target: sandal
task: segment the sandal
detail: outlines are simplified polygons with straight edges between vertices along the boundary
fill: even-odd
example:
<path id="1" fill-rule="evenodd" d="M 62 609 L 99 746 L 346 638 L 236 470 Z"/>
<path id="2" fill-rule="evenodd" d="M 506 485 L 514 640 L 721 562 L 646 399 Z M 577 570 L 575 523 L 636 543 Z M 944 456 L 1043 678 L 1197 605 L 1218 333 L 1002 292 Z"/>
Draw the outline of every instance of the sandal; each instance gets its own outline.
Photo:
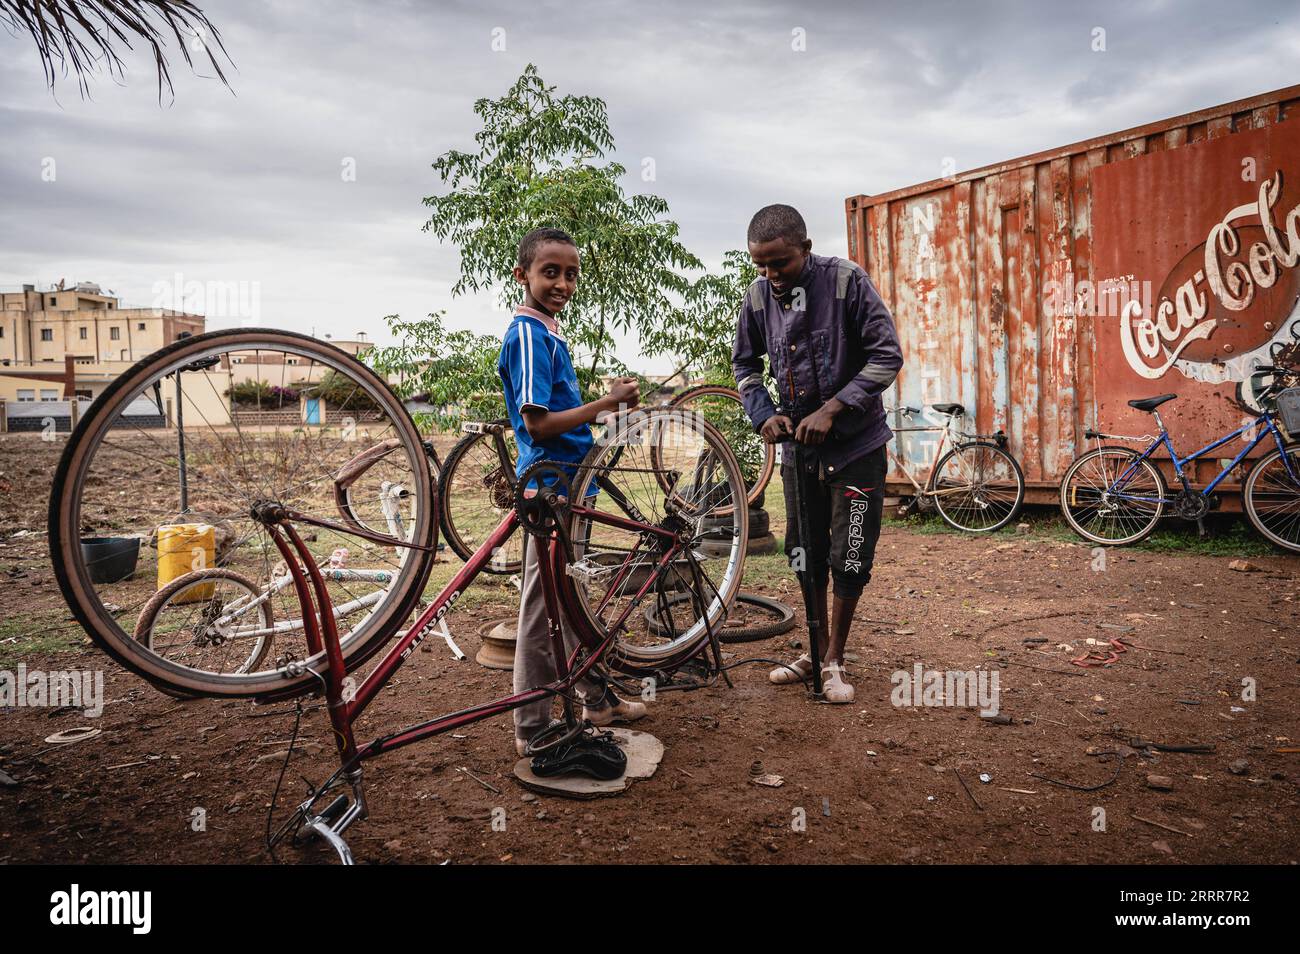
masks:
<path id="1" fill-rule="evenodd" d="M 811 677 L 812 673 L 812 662 L 809 654 L 803 654 L 792 663 L 787 666 L 779 666 L 771 670 L 769 674 L 769 679 L 772 684 L 779 685 L 787 685 L 801 682 Z"/>
<path id="2" fill-rule="evenodd" d="M 846 704 L 854 701 L 854 687 L 843 679 L 844 670 L 841 664 L 830 663 L 822 668 L 823 695 L 822 697 L 825 702 L 833 704 Z"/>

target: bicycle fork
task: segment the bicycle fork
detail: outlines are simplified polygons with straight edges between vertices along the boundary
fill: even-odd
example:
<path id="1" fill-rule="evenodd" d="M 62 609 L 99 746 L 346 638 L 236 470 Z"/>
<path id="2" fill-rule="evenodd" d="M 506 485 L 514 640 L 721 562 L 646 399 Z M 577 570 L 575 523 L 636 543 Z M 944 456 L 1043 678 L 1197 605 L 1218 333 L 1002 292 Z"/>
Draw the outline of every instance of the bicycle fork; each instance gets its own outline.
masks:
<path id="1" fill-rule="evenodd" d="M 314 673 L 322 682 L 329 717 L 342 767 L 318 792 L 314 792 L 296 810 L 290 824 L 297 819 L 331 846 L 345 865 L 354 864 L 352 852 L 341 834 L 354 823 L 369 816 L 362 786 L 362 772 L 351 722 L 351 694 L 346 683 L 347 675 L 331 599 L 321 572 L 302 538 L 277 505 L 267 505 L 259 515 L 291 573 L 296 595 L 302 610 L 302 621 L 310 652 L 315 655 L 324 650 L 327 661 L 326 673 Z M 314 803 L 334 788 L 340 776 L 351 789 L 351 798 L 342 792 L 318 813 L 314 813 Z"/>

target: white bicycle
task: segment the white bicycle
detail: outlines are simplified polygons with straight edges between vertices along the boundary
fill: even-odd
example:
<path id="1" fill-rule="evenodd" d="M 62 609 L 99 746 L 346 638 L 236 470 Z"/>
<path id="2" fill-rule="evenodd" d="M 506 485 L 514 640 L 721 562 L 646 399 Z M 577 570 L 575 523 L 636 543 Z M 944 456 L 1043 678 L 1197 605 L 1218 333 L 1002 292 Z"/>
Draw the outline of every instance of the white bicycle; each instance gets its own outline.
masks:
<path id="1" fill-rule="evenodd" d="M 277 618 L 276 605 L 298 608 L 296 593 L 279 594 L 293 586 L 293 575 L 282 562 L 272 570 L 270 582 L 262 584 L 229 567 L 218 566 L 197 569 L 174 579 L 159 589 L 141 610 L 132 636 L 155 654 L 187 668 L 234 674 L 259 671 L 270 657 L 277 637 L 304 633 L 302 618 Z M 398 574 L 391 568 L 350 568 L 338 556 L 320 569 L 325 581 L 340 590 L 344 598 L 332 606 L 332 614 L 344 632 L 350 618 L 364 618 L 364 612 L 381 603 Z M 407 533 L 401 503 L 410 495 L 401 484 L 384 482 L 378 498 L 390 536 L 406 540 Z M 458 658 L 465 657 L 445 630 L 442 635 Z M 358 594 L 355 587 L 374 588 Z M 397 549 L 399 562 L 405 551 Z"/>
<path id="2" fill-rule="evenodd" d="M 1025 489 L 1024 477 L 1018 462 L 1006 451 L 1007 437 L 1000 431 L 989 436 L 963 432 L 959 422 L 966 412 L 962 405 L 954 403 L 930 404 L 932 409 L 945 417 L 945 423 L 894 427 L 894 433 L 942 432 L 935 454 L 936 461 L 922 482 L 909 471 L 901 456 L 891 445 L 888 449 L 889 458 L 913 486 L 914 496 L 903 512 L 935 509 L 946 523 L 958 530 L 974 533 L 989 533 L 1004 527 L 1016 517 L 1024 501 Z M 919 408 L 901 405 L 886 412 L 908 418 L 922 413 Z M 945 453 L 941 453 L 946 442 L 953 446 Z"/>

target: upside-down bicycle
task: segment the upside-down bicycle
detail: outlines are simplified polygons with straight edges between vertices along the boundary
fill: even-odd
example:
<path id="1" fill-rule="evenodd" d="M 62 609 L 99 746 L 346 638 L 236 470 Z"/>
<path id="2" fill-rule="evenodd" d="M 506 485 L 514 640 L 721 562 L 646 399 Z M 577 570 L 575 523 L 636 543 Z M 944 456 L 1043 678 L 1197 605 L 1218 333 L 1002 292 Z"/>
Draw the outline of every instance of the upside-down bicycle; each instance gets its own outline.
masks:
<path id="1" fill-rule="evenodd" d="M 517 449 L 509 420 L 462 423 L 463 435 L 450 450 L 439 472 L 441 532 L 447 544 L 461 560 L 468 560 L 486 535 L 494 529 L 511 503 L 514 490 Z M 720 385 L 705 384 L 692 387 L 672 397 L 665 406 L 701 415 L 727 438 L 744 475 L 749 506 L 759 506 L 775 467 L 775 450 L 756 435 L 746 415 L 739 391 Z M 522 564 L 522 546 L 513 538 L 503 546 L 486 572 L 510 575 L 519 573 Z"/>
<path id="2" fill-rule="evenodd" d="M 341 766 L 300 804 L 273 841 L 315 832 L 350 862 L 343 831 L 366 814 L 361 764 L 385 752 L 542 699 L 561 697 L 565 717 L 531 742 L 533 753 L 571 743 L 584 729 L 573 713 L 574 686 L 599 667 L 615 680 L 623 676 L 667 681 L 686 664 L 712 651 L 711 667 L 722 670 L 717 634 L 741 583 L 747 534 L 746 484 L 725 438 L 701 416 L 668 408 L 619 416 L 576 469 L 542 461 L 519 477 L 512 508 L 464 565 L 409 625 L 407 621 L 423 596 L 437 543 L 437 490 L 421 439 L 402 404 L 375 373 L 341 351 L 315 339 L 283 331 L 246 329 L 185 338 L 147 357 L 113 382 L 83 417 L 64 451 L 53 484 L 49 516 L 50 546 L 57 579 L 73 614 L 97 645 L 127 668 L 173 693 L 275 700 L 323 695 Z M 282 618 L 300 618 L 303 626 L 255 667 L 191 666 L 156 652 L 122 628 L 157 591 L 148 571 L 98 584 L 80 542 L 84 536 L 141 536 L 199 510 L 233 525 L 235 541 L 221 563 L 264 586 L 281 562 L 293 581 L 271 597 L 295 604 Z M 355 722 L 518 527 L 537 548 L 558 674 L 552 683 L 431 718 L 364 743 L 354 737 Z M 328 381 L 331 399 L 313 423 L 283 424 L 283 415 L 231 414 L 227 393 L 239 365 L 278 368 L 285 385 Z M 330 580 L 320 565 L 345 541 L 392 575 L 365 613 L 337 618 L 332 609 L 339 599 L 354 598 L 347 581 Z M 167 417 L 163 395 L 175 393 L 185 409 L 184 452 L 177 431 L 156 424 Z M 160 414 L 134 420 L 128 412 L 141 397 L 157 402 Z M 579 639 L 576 650 L 564 650 L 560 621 L 567 619 Z M 398 500 L 401 535 L 379 531 Z M 663 606 L 655 627 L 639 612 L 649 600 Z M 388 646 L 363 679 L 348 675 Z"/>

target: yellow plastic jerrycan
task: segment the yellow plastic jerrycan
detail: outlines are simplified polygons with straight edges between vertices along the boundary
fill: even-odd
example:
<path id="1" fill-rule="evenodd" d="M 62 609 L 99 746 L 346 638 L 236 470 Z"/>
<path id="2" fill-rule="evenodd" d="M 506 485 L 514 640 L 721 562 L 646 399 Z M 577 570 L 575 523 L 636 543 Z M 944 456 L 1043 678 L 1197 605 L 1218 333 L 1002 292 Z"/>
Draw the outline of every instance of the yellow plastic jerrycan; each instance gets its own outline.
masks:
<path id="1" fill-rule="evenodd" d="M 196 570 L 211 568 L 215 565 L 215 528 L 206 524 L 176 524 L 160 526 L 158 530 L 158 585 L 159 589 L 178 577 Z M 173 604 L 200 602 L 211 598 L 215 590 L 215 582 L 189 588 L 172 600 Z"/>

